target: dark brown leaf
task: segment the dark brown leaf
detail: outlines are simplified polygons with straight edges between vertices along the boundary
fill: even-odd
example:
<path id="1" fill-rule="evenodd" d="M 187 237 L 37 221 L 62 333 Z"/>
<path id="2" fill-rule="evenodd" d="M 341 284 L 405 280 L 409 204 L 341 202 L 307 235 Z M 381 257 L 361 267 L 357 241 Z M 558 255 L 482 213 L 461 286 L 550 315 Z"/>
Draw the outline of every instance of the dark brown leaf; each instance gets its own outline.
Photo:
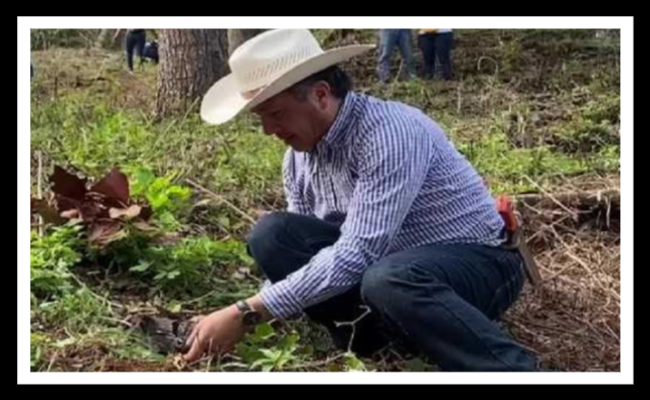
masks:
<path id="1" fill-rule="evenodd" d="M 59 166 L 55 166 L 53 175 L 49 178 L 51 183 L 53 184 L 52 188 L 53 192 L 59 195 L 79 201 L 83 199 L 86 192 L 86 184 L 87 180 L 79 178 L 75 175 L 69 173 Z"/>
<path id="2" fill-rule="evenodd" d="M 91 224 L 96 220 L 100 218 L 108 218 L 108 211 L 105 206 L 97 202 L 84 202 L 79 206 L 80 216 L 82 220 L 86 223 Z"/>
<path id="3" fill-rule="evenodd" d="M 115 198 L 109 197 L 101 193 L 90 191 L 86 195 L 86 201 L 90 202 L 94 202 L 103 206 L 107 209 L 112 208 L 123 208 L 127 205 L 123 202 Z"/>
<path id="4" fill-rule="evenodd" d="M 107 175 L 91 188 L 91 191 L 102 194 L 111 199 L 115 199 L 122 203 L 125 205 L 129 204 L 130 193 L 128 181 L 126 175 L 120 172 L 118 168 L 113 168 L 109 174 Z"/>
<path id="5" fill-rule="evenodd" d="M 55 198 L 56 205 L 56 209 L 60 212 L 67 211 L 67 210 L 76 209 L 80 207 L 82 202 L 81 200 L 77 200 L 67 197 L 59 195 L 56 195 Z"/>
<path id="6" fill-rule="evenodd" d="M 146 221 L 149 220 L 153 213 L 152 209 L 150 205 L 142 205 L 141 208 L 140 217 L 144 220 Z"/>

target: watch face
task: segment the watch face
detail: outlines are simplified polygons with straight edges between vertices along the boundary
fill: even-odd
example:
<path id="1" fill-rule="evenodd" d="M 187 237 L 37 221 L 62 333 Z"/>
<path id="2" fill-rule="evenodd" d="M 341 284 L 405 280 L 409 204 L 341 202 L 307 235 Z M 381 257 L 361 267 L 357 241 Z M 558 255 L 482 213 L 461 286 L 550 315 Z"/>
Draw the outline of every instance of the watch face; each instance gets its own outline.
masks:
<path id="1" fill-rule="evenodd" d="M 249 326 L 253 326 L 259 323 L 261 318 L 261 316 L 258 312 L 250 311 L 243 314 L 243 321 L 244 325 Z"/>

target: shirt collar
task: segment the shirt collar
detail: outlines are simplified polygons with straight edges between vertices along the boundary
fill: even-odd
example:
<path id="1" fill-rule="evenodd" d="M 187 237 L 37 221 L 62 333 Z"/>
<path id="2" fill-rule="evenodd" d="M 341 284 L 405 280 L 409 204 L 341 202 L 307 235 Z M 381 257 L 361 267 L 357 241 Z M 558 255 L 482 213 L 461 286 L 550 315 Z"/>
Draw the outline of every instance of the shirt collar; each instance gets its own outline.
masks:
<path id="1" fill-rule="evenodd" d="M 355 111 L 359 102 L 359 95 L 351 91 L 346 94 L 337 115 L 337 116 L 324 137 L 318 144 L 317 147 L 327 146 L 332 148 L 344 145 L 349 134 L 349 130 L 354 120 Z"/>

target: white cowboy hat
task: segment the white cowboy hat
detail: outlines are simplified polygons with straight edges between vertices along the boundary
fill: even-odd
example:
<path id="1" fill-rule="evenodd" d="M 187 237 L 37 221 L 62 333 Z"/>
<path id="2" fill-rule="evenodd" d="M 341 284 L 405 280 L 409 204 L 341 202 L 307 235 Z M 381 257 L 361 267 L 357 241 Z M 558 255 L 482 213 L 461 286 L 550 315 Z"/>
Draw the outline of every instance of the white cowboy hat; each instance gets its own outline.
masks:
<path id="1" fill-rule="evenodd" d="M 232 72 L 215 83 L 208 91 L 203 99 L 200 112 L 203 120 L 212 124 L 221 124 L 231 119 L 241 112 L 252 108 L 313 74 L 374 48 L 374 45 L 352 45 L 324 51 L 309 30 L 303 29 L 268 30 L 245 42 L 234 51 L 228 62 Z"/>

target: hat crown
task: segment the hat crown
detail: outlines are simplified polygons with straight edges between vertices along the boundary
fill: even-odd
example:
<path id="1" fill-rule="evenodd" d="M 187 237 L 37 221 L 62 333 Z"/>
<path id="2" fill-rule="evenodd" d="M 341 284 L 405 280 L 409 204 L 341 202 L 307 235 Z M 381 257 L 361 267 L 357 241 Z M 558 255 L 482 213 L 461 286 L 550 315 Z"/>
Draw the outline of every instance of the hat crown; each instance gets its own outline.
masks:
<path id="1" fill-rule="evenodd" d="M 310 31 L 305 29 L 287 29 L 285 30 L 273 30 L 264 32 L 245 42 L 234 51 L 229 60 L 230 69 L 237 83 L 240 93 L 246 93 L 261 89 L 306 59 L 316 56 L 324 52 L 317 41 Z"/>

